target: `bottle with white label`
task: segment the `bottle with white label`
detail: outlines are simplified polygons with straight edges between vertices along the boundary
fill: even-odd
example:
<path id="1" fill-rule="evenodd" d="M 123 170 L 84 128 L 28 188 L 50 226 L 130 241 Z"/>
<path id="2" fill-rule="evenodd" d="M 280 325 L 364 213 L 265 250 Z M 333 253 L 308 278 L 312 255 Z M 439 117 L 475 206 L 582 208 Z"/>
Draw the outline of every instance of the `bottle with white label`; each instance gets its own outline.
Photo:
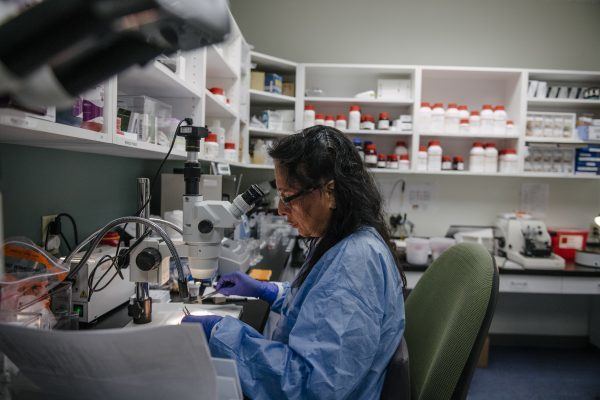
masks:
<path id="1" fill-rule="evenodd" d="M 408 150 L 406 146 L 406 142 L 404 141 L 397 141 L 396 144 L 394 152 L 396 155 L 400 156 L 404 154 L 408 154 Z"/>
<path id="2" fill-rule="evenodd" d="M 470 115 L 468 109 L 466 105 L 461 105 L 459 106 L 458 107 L 459 115 L 459 119 L 466 119 L 468 120 Z"/>
<path id="3" fill-rule="evenodd" d="M 335 123 L 335 128 L 339 130 L 343 131 L 347 129 L 347 119 L 345 115 L 341 114 L 337 115 Z"/>
<path id="4" fill-rule="evenodd" d="M 436 103 L 432 109 L 431 118 L 431 124 L 430 129 L 431 127 L 430 133 L 442 133 L 444 129 L 444 125 L 445 111 L 443 107 L 442 103 Z"/>
<path id="5" fill-rule="evenodd" d="M 445 113 L 444 129 L 446 133 L 454 134 L 458 134 L 459 130 L 459 122 L 460 120 L 458 108 L 456 103 L 449 103 Z"/>
<path id="6" fill-rule="evenodd" d="M 399 156 L 400 160 L 399 161 L 399 170 L 402 171 L 409 171 L 410 169 L 410 164 L 409 155 L 407 154 L 403 154 Z M 426 158 L 426 153 L 425 152 L 425 156 Z M 425 165 L 426 163 L 426 159 L 425 160 Z"/>
<path id="7" fill-rule="evenodd" d="M 427 148 L 424 146 L 420 146 L 417 155 L 417 171 L 427 171 L 428 161 L 428 157 Z"/>
<path id="8" fill-rule="evenodd" d="M 207 158 L 212 159 L 217 159 L 219 155 L 219 148 L 217 135 L 214 133 L 209 133 L 205 140 L 205 142 L 204 146 L 205 152 L 204 156 Z"/>
<path id="9" fill-rule="evenodd" d="M 315 125 L 315 109 L 314 105 L 306 104 L 304 108 L 303 123 L 303 128 L 307 128 Z"/>
<path id="10" fill-rule="evenodd" d="M 517 173 L 518 171 L 518 157 L 515 149 L 506 149 L 505 152 L 504 161 L 505 171 L 501 171 L 501 172 L 510 173 Z"/>
<path id="11" fill-rule="evenodd" d="M 494 113 L 494 125 L 493 134 L 502 136 L 506 134 L 507 116 L 504 106 L 499 105 L 495 108 Z"/>
<path id="12" fill-rule="evenodd" d="M 417 128 L 420 133 L 430 133 L 431 129 L 432 108 L 428 102 L 422 102 L 420 108 L 418 112 Z"/>
<path id="13" fill-rule="evenodd" d="M 431 140 L 427 149 L 427 171 L 441 171 L 442 165 L 442 149 L 439 140 Z"/>
<path id="14" fill-rule="evenodd" d="M 325 116 L 322 114 L 316 114 L 315 119 L 315 125 L 325 125 Z"/>
<path id="15" fill-rule="evenodd" d="M 377 155 L 376 146 L 373 144 L 369 144 L 365 146 L 365 162 L 366 166 L 372 168 L 377 167 L 378 158 Z"/>
<path id="16" fill-rule="evenodd" d="M 484 163 L 485 151 L 481 142 L 475 142 L 470 152 L 469 163 L 469 170 L 472 172 L 484 172 Z"/>
<path id="17" fill-rule="evenodd" d="M 335 127 L 335 119 L 333 115 L 328 115 L 325 117 L 324 124 L 325 126 L 334 127 Z"/>
<path id="18" fill-rule="evenodd" d="M 511 137 L 515 135 L 515 132 L 514 123 L 512 120 L 508 120 L 507 122 L 506 129 L 506 135 L 507 137 Z"/>
<path id="19" fill-rule="evenodd" d="M 231 142 L 226 142 L 224 146 L 225 147 L 224 154 L 224 158 L 226 161 L 235 162 L 237 161 L 237 152 L 235 148 L 235 143 Z"/>
<path id="20" fill-rule="evenodd" d="M 475 110 L 471 112 L 471 114 L 469 118 L 469 133 L 473 135 L 481 133 L 480 132 L 481 124 L 481 120 L 479 111 Z"/>
<path id="21" fill-rule="evenodd" d="M 497 172 L 498 168 L 498 151 L 496 148 L 494 143 L 487 143 L 485 148 L 484 163 L 484 172 L 493 173 Z"/>
<path id="22" fill-rule="evenodd" d="M 360 106 L 358 105 L 352 105 L 350 108 L 348 124 L 348 129 L 351 130 L 359 130 L 360 128 L 361 116 Z"/>
<path id="23" fill-rule="evenodd" d="M 494 112 L 491 105 L 487 104 L 482 106 L 482 110 L 480 115 L 481 119 L 481 124 L 480 133 L 484 135 L 488 135 L 493 134 L 494 126 Z"/>
<path id="24" fill-rule="evenodd" d="M 221 124 L 220 120 L 215 120 L 213 126 L 209 127 L 209 130 L 217 135 L 218 151 L 218 158 L 224 158 L 225 133 L 225 129 L 221 126 Z"/>

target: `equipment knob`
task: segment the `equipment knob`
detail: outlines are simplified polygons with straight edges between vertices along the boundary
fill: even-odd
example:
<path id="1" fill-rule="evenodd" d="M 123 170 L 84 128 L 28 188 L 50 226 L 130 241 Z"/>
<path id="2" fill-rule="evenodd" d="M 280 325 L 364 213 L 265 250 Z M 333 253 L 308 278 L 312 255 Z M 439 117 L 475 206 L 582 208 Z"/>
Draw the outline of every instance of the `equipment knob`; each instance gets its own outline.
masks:
<path id="1" fill-rule="evenodd" d="M 214 226 L 212 222 L 209 220 L 201 220 L 198 225 L 198 229 L 200 232 L 201 233 L 205 234 L 209 233 L 213 230 Z"/>
<path id="2" fill-rule="evenodd" d="M 136 260 L 136 264 L 139 269 L 143 271 L 149 271 L 157 267 L 162 261 L 162 257 L 158 249 L 149 247 L 143 250 L 137 255 Z"/>

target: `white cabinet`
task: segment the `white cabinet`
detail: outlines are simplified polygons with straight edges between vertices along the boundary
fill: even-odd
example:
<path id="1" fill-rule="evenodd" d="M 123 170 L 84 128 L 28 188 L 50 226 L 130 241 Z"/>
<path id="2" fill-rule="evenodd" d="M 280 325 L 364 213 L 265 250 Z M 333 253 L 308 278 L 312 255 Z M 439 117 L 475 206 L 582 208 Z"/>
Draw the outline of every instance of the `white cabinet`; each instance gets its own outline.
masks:
<path id="1" fill-rule="evenodd" d="M 600 278 L 586 277 L 571 277 L 573 278 L 563 279 L 562 289 L 562 293 L 567 294 L 581 294 L 600 295 Z"/>

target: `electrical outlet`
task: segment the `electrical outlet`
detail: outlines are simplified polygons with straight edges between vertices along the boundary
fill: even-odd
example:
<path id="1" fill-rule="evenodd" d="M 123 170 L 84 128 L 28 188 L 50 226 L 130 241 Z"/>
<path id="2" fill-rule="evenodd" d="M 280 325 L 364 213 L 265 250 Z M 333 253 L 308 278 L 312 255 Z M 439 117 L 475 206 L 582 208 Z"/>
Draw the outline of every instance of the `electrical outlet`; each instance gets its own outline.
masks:
<path id="1" fill-rule="evenodd" d="M 58 215 L 47 215 L 41 217 L 41 239 L 42 247 L 46 238 L 47 227 L 49 223 L 53 221 L 56 217 Z"/>

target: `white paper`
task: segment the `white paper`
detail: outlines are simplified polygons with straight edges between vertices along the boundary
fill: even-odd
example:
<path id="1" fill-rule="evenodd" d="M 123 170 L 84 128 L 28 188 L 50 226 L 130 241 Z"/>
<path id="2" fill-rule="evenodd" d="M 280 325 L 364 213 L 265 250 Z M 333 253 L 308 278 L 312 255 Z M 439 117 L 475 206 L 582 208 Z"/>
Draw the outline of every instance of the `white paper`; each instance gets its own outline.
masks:
<path id="1" fill-rule="evenodd" d="M 544 218 L 548 209 L 549 199 L 549 185 L 546 183 L 521 183 L 520 202 L 520 210 L 530 214 L 536 218 Z"/>
<path id="2" fill-rule="evenodd" d="M 38 387 L 46 399 L 126 400 L 137 399 L 217 399 L 216 374 L 212 364 L 202 327 L 198 325 L 187 324 L 180 326 L 169 326 L 141 329 L 122 329 L 79 331 L 44 331 L 6 325 L 0 326 L 0 351 L 6 355 L 19 367 L 20 371 Z"/>
<path id="3" fill-rule="evenodd" d="M 406 189 L 406 193 L 405 197 L 407 200 L 410 210 L 417 211 L 417 210 L 426 211 L 430 208 L 433 202 L 434 198 L 434 188 L 433 184 L 429 183 L 420 183 L 416 184 L 407 184 Z"/>

